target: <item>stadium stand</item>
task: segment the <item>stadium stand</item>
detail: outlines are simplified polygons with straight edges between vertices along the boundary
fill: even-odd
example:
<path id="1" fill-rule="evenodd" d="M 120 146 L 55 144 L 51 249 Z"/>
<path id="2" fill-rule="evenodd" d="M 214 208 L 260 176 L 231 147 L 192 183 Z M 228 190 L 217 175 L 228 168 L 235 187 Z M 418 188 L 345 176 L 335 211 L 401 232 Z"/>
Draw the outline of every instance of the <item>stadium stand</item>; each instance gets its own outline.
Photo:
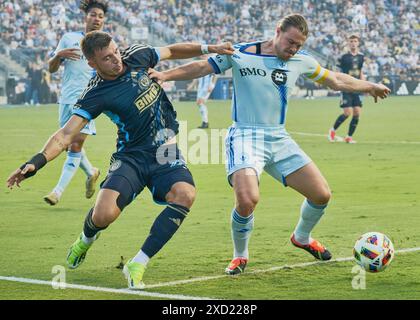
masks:
<path id="1" fill-rule="evenodd" d="M 106 28 L 122 46 L 134 39 L 139 40 L 134 32 L 145 32 L 147 38 L 143 40 L 156 45 L 184 41 L 207 42 L 219 42 L 225 40 L 234 42 L 268 38 L 280 17 L 293 12 L 299 12 L 308 18 L 310 25 L 310 35 L 304 47 L 315 55 L 326 66 L 334 69 L 337 63 L 336 59 L 344 52 L 346 43 L 345 39 L 351 33 L 358 33 L 362 39 L 362 51 L 366 57 L 364 72 L 369 80 L 383 80 L 391 85 L 398 81 L 419 81 L 419 41 L 420 27 L 416 0 L 373 0 L 369 2 L 358 0 L 347 1 L 329 0 L 321 1 L 251 0 L 242 0 L 240 6 L 236 0 L 164 0 L 146 1 L 122 0 L 111 3 Z M 24 77 L 21 68 L 29 68 L 30 62 L 34 62 L 36 68 L 45 69 L 46 55 L 55 48 L 58 40 L 64 32 L 83 29 L 83 17 L 78 8 L 79 1 L 27 0 L 14 1 L 0 0 L 0 58 L 3 62 L 7 59 L 14 60 L 16 65 L 9 63 L 2 63 L 3 68 L 8 67 L 9 77 L 14 77 L 19 84 Z M 48 82 L 53 98 L 57 93 L 59 82 L 55 75 Z M 30 94 L 26 94 L 25 102 L 35 101 Z"/>

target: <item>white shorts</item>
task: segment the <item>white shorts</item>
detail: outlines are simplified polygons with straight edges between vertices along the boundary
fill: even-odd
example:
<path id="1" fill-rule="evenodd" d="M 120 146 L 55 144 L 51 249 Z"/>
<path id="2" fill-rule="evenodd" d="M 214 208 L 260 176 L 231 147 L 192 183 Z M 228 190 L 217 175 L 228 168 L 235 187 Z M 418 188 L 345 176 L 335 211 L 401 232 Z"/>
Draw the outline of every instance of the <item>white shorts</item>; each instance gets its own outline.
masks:
<path id="1" fill-rule="evenodd" d="M 73 113 L 73 109 L 74 105 L 70 104 L 59 104 L 59 124 L 61 128 L 65 125 L 72 115 Z M 80 132 L 89 135 L 96 135 L 96 128 L 95 124 L 93 120 L 90 120 Z"/>
<path id="2" fill-rule="evenodd" d="M 274 178 L 282 183 L 286 186 L 285 178 L 292 173 L 313 161 L 310 158 L 298 145 L 290 136 L 284 128 L 262 127 L 256 127 L 233 124 L 229 129 L 225 140 L 226 150 L 226 169 L 229 182 L 231 184 L 230 178 L 233 173 L 244 168 L 252 168 L 257 172 L 258 180 L 264 170 Z"/>

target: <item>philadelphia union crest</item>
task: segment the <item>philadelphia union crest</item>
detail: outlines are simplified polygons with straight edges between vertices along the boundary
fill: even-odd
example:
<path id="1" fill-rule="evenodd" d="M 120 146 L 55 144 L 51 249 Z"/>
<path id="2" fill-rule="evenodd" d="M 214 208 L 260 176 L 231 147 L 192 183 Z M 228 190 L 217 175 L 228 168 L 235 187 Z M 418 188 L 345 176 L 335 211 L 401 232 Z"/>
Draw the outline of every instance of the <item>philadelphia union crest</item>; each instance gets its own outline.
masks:
<path id="1" fill-rule="evenodd" d="M 141 89 L 143 90 L 148 89 L 152 81 L 148 76 L 146 73 L 136 72 L 131 72 L 131 77 L 133 81 L 133 85 L 137 84 L 140 88 Z"/>
<path id="2" fill-rule="evenodd" d="M 114 160 L 111 165 L 109 169 L 109 172 L 112 172 L 120 168 L 122 163 L 121 160 L 117 159 L 119 160 Z"/>
<path id="3" fill-rule="evenodd" d="M 151 82 L 151 79 L 145 74 L 141 74 L 138 78 L 138 84 L 142 89 L 146 89 L 150 86 Z"/>

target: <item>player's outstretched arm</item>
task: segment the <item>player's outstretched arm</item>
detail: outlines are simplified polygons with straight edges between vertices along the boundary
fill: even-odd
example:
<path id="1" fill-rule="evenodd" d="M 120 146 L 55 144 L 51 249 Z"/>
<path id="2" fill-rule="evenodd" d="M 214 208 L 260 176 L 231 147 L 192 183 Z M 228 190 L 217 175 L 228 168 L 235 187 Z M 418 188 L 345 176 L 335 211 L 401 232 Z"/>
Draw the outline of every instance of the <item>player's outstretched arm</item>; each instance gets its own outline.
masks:
<path id="1" fill-rule="evenodd" d="M 230 42 L 226 42 L 221 44 L 215 45 L 210 45 L 206 46 L 205 51 L 209 52 L 203 52 L 203 46 L 199 44 L 185 43 L 173 44 L 165 47 L 161 47 L 157 48 L 160 54 L 160 60 L 175 59 L 186 59 L 199 56 L 205 53 L 215 53 L 223 55 L 232 55 L 234 52 L 234 48 Z"/>
<path id="2" fill-rule="evenodd" d="M 69 49 L 65 49 L 61 50 L 54 55 L 48 62 L 49 70 L 50 73 L 55 73 L 59 68 L 61 64 L 64 59 L 67 59 L 75 61 L 79 60 L 81 56 L 80 55 L 80 49 L 76 48 L 67 48 Z"/>
<path id="3" fill-rule="evenodd" d="M 159 82 L 171 81 L 176 80 L 190 80 L 202 77 L 215 72 L 214 70 L 208 61 L 204 60 L 200 61 L 192 62 L 172 69 L 166 70 L 168 71 L 159 72 L 151 68 L 149 70 L 149 77 Z"/>
<path id="4" fill-rule="evenodd" d="M 72 116 L 65 126 L 59 130 L 49 138 L 42 151 L 33 156 L 30 160 L 26 162 L 12 173 L 7 180 L 7 187 L 12 189 L 14 185 L 20 187 L 21 181 L 34 175 L 49 161 L 53 160 L 55 158 L 70 145 L 77 133 L 86 125 L 88 121 L 78 116 Z"/>
<path id="5" fill-rule="evenodd" d="M 330 88 L 337 91 L 356 92 L 362 92 L 367 93 L 374 97 L 374 101 L 377 102 L 378 97 L 382 99 L 386 98 L 390 94 L 391 90 L 387 87 L 385 85 L 357 79 L 344 73 L 336 72 L 329 71 L 328 75 L 325 79 L 323 83 Z"/>

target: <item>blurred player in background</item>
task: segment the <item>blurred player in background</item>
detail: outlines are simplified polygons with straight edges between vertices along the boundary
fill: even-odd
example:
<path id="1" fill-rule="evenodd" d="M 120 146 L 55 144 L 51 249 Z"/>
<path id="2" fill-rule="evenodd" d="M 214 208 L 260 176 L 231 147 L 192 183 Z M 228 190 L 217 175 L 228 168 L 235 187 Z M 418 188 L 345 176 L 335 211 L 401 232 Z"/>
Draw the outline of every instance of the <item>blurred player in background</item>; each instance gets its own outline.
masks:
<path id="1" fill-rule="evenodd" d="M 97 70 L 97 74 L 89 83 L 75 105 L 75 109 L 69 121 L 48 140 L 42 151 L 12 173 L 7 182 L 8 187 L 19 186 L 21 181 L 33 175 L 47 163 L 57 157 L 73 140 L 87 123 L 103 113 L 113 121 L 118 128 L 117 150 L 112 156 L 108 175 L 102 183 L 94 207 L 90 209 L 85 219 L 83 231 L 68 251 L 67 262 L 69 268 L 75 269 L 84 261 L 87 252 L 102 231 L 115 221 L 126 207 L 147 187 L 157 203 L 166 206 L 153 223 L 149 235 L 136 255 L 126 263 L 123 270 L 130 289 L 140 289 L 144 288 L 143 277 L 148 262 L 175 234 L 188 214 L 195 198 L 195 188 L 192 176 L 177 146 L 175 136 L 178 132 L 179 125 L 174 108 L 160 85 L 149 77 L 147 71 L 161 60 L 172 59 L 186 59 L 203 54 L 203 48 L 197 44 L 183 43 L 157 48 L 139 44 L 120 51 L 110 35 L 100 31 L 94 31 L 87 34 L 82 41 L 83 52 L 90 66 Z M 205 47 L 212 53 L 229 54 L 234 53 L 230 43 Z"/>
<path id="2" fill-rule="evenodd" d="M 344 140 L 348 143 L 356 143 L 356 141 L 352 138 L 358 124 L 361 112 L 362 104 L 361 94 L 356 92 L 342 92 L 342 96 L 340 106 L 343 110 L 343 113 L 336 120 L 333 126 L 329 131 L 328 136 L 328 140 L 332 142 L 337 141 L 336 131 L 345 120 L 350 116 L 352 116 L 347 135 Z M 360 38 L 356 35 L 351 35 L 348 39 L 349 52 L 341 56 L 338 67 L 345 73 L 357 79 L 365 80 L 365 77 L 362 71 L 364 60 L 364 55 L 359 52 Z"/>
<path id="3" fill-rule="evenodd" d="M 209 128 L 208 111 L 208 107 L 206 106 L 206 102 L 210 96 L 215 86 L 217 79 L 214 74 L 210 74 L 200 78 L 193 80 L 187 89 L 190 89 L 195 86 L 197 86 L 197 97 L 196 102 L 199 109 L 200 114 L 202 122 L 198 128 Z M 209 58 L 205 55 L 199 58 L 205 59 Z"/>
<path id="4" fill-rule="evenodd" d="M 59 43 L 51 58 L 48 62 L 49 66 L 49 71 L 53 73 L 57 72 L 62 64 L 64 65 L 61 94 L 59 101 L 59 124 L 62 128 L 72 115 L 75 103 L 91 78 L 95 75 L 95 70 L 89 66 L 86 59 L 83 55 L 80 48 L 80 43 L 86 33 L 95 30 L 102 30 L 105 22 L 105 16 L 108 10 L 108 5 L 101 1 L 91 0 L 81 1 L 80 9 L 86 13 L 85 22 L 85 30 L 78 32 L 69 32 L 64 34 Z M 90 121 L 80 132 L 69 147 L 66 159 L 63 166 L 61 175 L 57 184 L 49 195 L 45 195 L 44 200 L 51 205 L 56 205 L 59 201 L 65 189 L 69 184 L 80 166 L 87 176 L 85 185 L 86 189 L 85 195 L 88 199 L 92 197 L 95 191 L 95 185 L 100 173 L 98 169 L 92 166 L 83 148 L 83 145 L 88 135 L 96 135 L 96 130 L 94 121 Z"/>
<path id="5" fill-rule="evenodd" d="M 243 273 L 249 259 L 248 244 L 254 225 L 254 211 L 259 200 L 259 188 L 260 176 L 263 169 L 275 179 L 292 188 L 305 197 L 300 210 L 300 219 L 290 239 L 293 245 L 306 251 L 319 260 L 331 260 L 331 254 L 324 245 L 311 237 L 311 233 L 324 214 L 332 193 L 327 182 L 318 168 L 290 136 L 285 129 L 288 100 L 298 78 L 302 74 L 308 78 L 335 90 L 354 92 L 367 92 L 375 98 L 386 98 L 390 90 L 382 85 L 356 79 L 344 73 L 333 72 L 321 67 L 317 61 L 305 51 L 300 51 L 307 38 L 309 31 L 305 18 L 298 14 L 291 14 L 282 19 L 276 27 L 275 36 L 271 40 L 237 44 L 233 55 L 217 55 L 205 61 L 194 62 L 163 72 L 150 71 L 150 76 L 161 81 L 186 80 L 201 77 L 213 73 L 220 73 L 232 68 L 234 91 L 232 99 L 232 113 L 233 123 L 228 132 L 226 139 L 226 168 L 228 180 L 235 190 L 236 204 L 231 213 L 231 232 L 234 248 L 233 259 L 224 272 L 231 275 Z"/>

